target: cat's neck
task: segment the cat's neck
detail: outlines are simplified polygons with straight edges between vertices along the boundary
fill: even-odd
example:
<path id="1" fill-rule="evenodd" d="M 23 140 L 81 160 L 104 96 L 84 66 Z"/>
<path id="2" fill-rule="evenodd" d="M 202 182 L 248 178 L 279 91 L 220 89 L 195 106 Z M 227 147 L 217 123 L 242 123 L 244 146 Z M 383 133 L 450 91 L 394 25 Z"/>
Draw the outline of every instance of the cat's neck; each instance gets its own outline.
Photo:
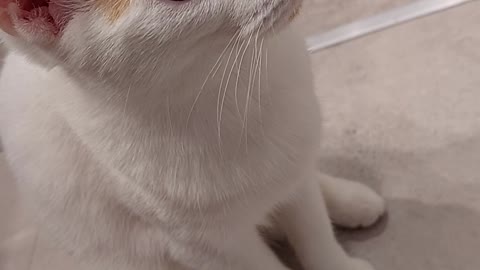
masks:
<path id="1" fill-rule="evenodd" d="M 226 106 L 232 105 L 230 101 L 234 99 L 244 100 L 250 89 L 253 100 L 257 98 L 258 94 L 253 95 L 253 91 L 257 92 L 259 87 L 266 88 L 265 63 L 261 64 L 265 59 L 264 51 L 260 52 L 260 48 L 254 44 L 242 47 L 238 44 L 223 42 L 219 42 L 190 55 L 171 55 L 163 59 L 154 70 L 140 74 L 135 72 L 131 76 L 123 75 L 119 80 L 106 78 L 99 78 L 86 73 L 72 73 L 64 72 L 65 76 L 75 85 L 75 89 L 85 98 L 92 107 L 107 108 L 118 113 L 133 115 L 144 114 L 149 116 L 162 114 L 169 110 L 184 114 L 201 106 L 217 106 L 219 101 Z M 264 93 L 269 90 L 263 89 Z M 265 77 L 260 77 L 261 73 Z M 263 85 L 258 84 L 263 81 Z"/>

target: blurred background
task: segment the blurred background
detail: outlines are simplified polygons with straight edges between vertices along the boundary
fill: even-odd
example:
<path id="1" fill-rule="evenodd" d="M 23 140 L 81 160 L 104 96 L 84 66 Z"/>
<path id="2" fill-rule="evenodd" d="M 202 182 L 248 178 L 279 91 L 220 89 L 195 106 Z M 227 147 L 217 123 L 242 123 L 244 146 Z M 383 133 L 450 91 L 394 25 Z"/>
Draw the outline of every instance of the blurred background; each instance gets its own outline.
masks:
<path id="1" fill-rule="evenodd" d="M 305 34 L 309 35 L 318 34 L 352 22 L 385 12 L 398 7 L 404 6 L 417 0 L 372 0 L 368 1 L 362 0 L 305 0 L 305 7 L 303 11 L 303 15 L 301 19 L 304 27 Z"/>
<path id="2" fill-rule="evenodd" d="M 389 217 L 373 229 L 360 232 L 338 230 L 338 237 L 351 253 L 368 259 L 380 270 L 471 270 L 480 269 L 480 137 L 480 1 L 470 1 L 463 5 L 385 29 L 314 53 L 312 57 L 317 95 L 323 107 L 325 126 L 324 154 L 318 166 L 330 174 L 351 178 L 369 184 L 388 198 Z M 47 237 L 31 223 L 16 194 L 15 185 L 0 154 L 0 270 L 38 270 L 83 269 L 80 265 L 52 245 Z M 410 4 L 417 0 L 307 0 L 306 5 L 298 22 L 306 35 L 318 35 L 348 24 Z"/>

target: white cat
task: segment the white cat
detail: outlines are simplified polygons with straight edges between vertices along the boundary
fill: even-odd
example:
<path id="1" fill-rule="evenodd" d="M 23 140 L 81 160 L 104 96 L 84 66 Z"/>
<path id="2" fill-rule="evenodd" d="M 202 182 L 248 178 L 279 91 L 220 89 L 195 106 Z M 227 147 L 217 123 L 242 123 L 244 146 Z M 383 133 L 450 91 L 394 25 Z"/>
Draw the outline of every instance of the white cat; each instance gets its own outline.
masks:
<path id="1" fill-rule="evenodd" d="M 0 134 L 7 157 L 17 177 L 23 197 L 30 200 L 44 226 L 58 242 L 80 259 L 91 265 L 90 269 L 151 270 L 282 270 L 286 269 L 263 242 L 256 227 L 270 217 L 277 229 L 286 234 L 306 270 L 368 270 L 372 267 L 362 260 L 350 258 L 334 239 L 326 205 L 334 222 L 347 227 L 368 226 L 375 222 L 385 210 L 384 200 L 363 185 L 319 174 L 315 168 L 321 122 L 319 107 L 313 90 L 309 59 L 303 41 L 288 24 L 300 8 L 301 0 L 194 0 L 184 1 L 162 0 L 0 0 L 0 26 L 4 33 L 2 38 L 12 51 L 6 58 L 0 81 Z"/>

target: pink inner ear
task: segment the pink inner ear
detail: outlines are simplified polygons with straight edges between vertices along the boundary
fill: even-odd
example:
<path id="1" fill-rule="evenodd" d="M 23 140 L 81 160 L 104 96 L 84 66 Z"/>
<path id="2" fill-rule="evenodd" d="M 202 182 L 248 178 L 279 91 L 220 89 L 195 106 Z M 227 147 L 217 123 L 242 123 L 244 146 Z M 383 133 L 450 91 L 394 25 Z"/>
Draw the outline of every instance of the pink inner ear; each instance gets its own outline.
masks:
<path id="1" fill-rule="evenodd" d="M 9 0 L 0 0 L 0 8 L 6 9 L 9 3 L 13 2 Z"/>
<path id="2" fill-rule="evenodd" d="M 21 37 L 25 38 L 31 42 L 50 43 L 60 34 L 65 26 L 71 18 L 74 6 L 70 5 L 65 5 L 64 1 L 73 1 L 71 0 L 0 0 L 0 29 L 13 36 Z"/>
<path id="3" fill-rule="evenodd" d="M 0 29 L 9 34 L 13 36 L 16 36 L 16 31 L 14 28 L 12 20 L 7 8 L 8 4 L 12 2 L 5 0 L 0 0 Z"/>

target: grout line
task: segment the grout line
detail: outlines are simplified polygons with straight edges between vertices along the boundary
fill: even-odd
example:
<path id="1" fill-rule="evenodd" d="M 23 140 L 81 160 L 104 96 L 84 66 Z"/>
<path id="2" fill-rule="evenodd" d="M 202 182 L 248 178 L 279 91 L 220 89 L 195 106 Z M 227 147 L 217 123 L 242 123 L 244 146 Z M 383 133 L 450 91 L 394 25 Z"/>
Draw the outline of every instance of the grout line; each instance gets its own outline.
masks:
<path id="1" fill-rule="evenodd" d="M 401 7 L 395 8 L 385 12 L 341 26 L 325 33 L 315 35 L 311 36 L 306 39 L 308 49 L 310 53 L 314 53 L 318 51 L 361 37 L 366 35 L 416 19 L 442 11 L 464 4 L 475 1 L 473 0 L 417 0 L 410 4 Z"/>

